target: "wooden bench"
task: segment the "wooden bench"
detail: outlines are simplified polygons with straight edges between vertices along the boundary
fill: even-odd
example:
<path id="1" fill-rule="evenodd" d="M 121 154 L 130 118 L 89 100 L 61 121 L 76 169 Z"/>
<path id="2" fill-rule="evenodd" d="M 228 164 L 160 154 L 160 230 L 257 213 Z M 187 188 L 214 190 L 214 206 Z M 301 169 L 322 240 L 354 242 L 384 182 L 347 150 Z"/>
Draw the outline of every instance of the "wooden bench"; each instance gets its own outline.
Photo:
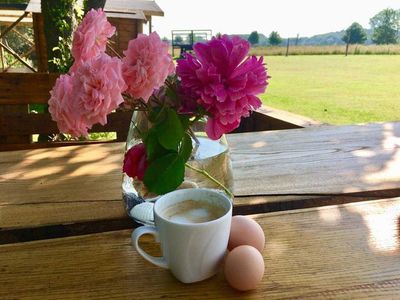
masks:
<path id="1" fill-rule="evenodd" d="M 59 133 L 56 123 L 51 120 L 50 114 L 46 113 L 37 114 L 30 112 L 29 105 L 36 104 L 46 104 L 50 96 L 49 93 L 59 75 L 58 74 L 38 73 L 0 73 L 0 151 L 46 147 L 86 143 L 94 143 L 90 141 L 74 142 L 32 142 L 32 135 L 37 134 L 47 135 L 52 134 Z M 108 123 L 104 126 L 96 125 L 88 132 L 116 132 L 116 139 L 112 141 L 125 141 L 126 139 L 132 112 L 123 112 L 119 111 L 108 115 Z"/>

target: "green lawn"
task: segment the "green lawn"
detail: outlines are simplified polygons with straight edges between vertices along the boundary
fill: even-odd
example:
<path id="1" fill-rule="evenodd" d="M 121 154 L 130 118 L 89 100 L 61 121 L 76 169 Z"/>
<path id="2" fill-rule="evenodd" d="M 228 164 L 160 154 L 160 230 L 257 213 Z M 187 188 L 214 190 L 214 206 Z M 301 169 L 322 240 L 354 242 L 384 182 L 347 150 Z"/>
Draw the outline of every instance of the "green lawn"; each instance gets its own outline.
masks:
<path id="1" fill-rule="evenodd" d="M 265 105 L 285 110 L 331 124 L 344 124 L 380 121 L 400 121 L 400 55 L 362 55 L 345 57 L 341 55 L 322 55 L 320 56 L 268 56 L 264 57 L 271 79 L 266 93 L 261 96 Z"/>

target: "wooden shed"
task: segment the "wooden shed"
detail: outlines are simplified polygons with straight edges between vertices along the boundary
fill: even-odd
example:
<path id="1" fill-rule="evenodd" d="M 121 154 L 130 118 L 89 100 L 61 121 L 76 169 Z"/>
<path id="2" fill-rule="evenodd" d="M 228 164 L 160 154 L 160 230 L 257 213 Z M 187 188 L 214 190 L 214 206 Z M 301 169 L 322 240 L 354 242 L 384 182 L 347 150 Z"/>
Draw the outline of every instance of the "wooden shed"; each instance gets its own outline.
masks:
<path id="1" fill-rule="evenodd" d="M 149 30 L 151 33 L 151 28 L 152 16 L 164 16 L 164 13 L 155 1 L 145 0 L 107 0 L 104 9 L 109 20 L 116 28 L 116 33 L 113 38 L 114 44 L 113 48 L 120 54 L 126 49 L 129 41 L 143 31 L 143 24 L 149 22 Z M 47 60 L 48 62 L 46 43 L 44 32 L 44 28 L 43 17 L 41 13 L 41 0 L 31 0 L 25 10 L 25 11 L 32 14 L 32 18 L 34 31 L 34 36 L 38 61 L 38 72 L 47 72 Z"/>

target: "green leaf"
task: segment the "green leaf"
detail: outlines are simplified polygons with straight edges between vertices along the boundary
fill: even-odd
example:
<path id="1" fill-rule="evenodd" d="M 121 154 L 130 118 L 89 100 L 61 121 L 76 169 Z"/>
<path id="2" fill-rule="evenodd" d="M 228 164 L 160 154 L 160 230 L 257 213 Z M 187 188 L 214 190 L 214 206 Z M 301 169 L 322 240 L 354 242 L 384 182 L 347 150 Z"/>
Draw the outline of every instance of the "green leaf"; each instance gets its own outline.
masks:
<path id="1" fill-rule="evenodd" d="M 181 122 L 184 132 L 185 131 L 189 128 L 190 122 L 190 118 L 188 116 L 184 115 L 179 115 L 179 118 Z"/>
<path id="2" fill-rule="evenodd" d="M 167 117 L 161 122 L 157 123 L 156 127 L 158 138 L 158 140 L 163 147 L 169 150 L 177 151 L 181 141 L 182 141 L 184 134 L 184 130 L 181 123 L 180 119 L 175 111 L 171 109 L 167 109 Z"/>
<path id="3" fill-rule="evenodd" d="M 185 162 L 187 162 L 191 155 L 193 149 L 192 140 L 189 134 L 186 133 L 180 147 L 179 154 Z"/>
<path id="4" fill-rule="evenodd" d="M 158 137 L 156 127 L 152 127 L 148 132 L 145 139 L 144 138 L 144 142 L 146 146 L 146 152 L 148 161 L 150 162 L 158 158 L 159 157 L 163 156 L 168 153 L 168 150 L 161 146 L 161 145 L 158 140 Z"/>
<path id="5" fill-rule="evenodd" d="M 171 99 L 175 99 L 173 100 L 177 99 L 177 94 L 175 90 L 170 88 L 169 87 L 166 91 L 166 96 Z"/>
<path id="6" fill-rule="evenodd" d="M 166 116 L 166 111 L 164 108 L 166 107 L 155 107 L 154 109 L 153 107 L 149 114 L 149 118 L 150 122 L 154 123 L 163 122 Z"/>
<path id="7" fill-rule="evenodd" d="M 170 153 L 166 155 L 157 159 L 149 165 L 145 173 L 144 178 L 144 183 L 147 188 L 151 192 L 161 195 L 170 192 L 174 190 L 182 183 L 184 179 L 185 163 L 182 158 L 176 153 Z"/>

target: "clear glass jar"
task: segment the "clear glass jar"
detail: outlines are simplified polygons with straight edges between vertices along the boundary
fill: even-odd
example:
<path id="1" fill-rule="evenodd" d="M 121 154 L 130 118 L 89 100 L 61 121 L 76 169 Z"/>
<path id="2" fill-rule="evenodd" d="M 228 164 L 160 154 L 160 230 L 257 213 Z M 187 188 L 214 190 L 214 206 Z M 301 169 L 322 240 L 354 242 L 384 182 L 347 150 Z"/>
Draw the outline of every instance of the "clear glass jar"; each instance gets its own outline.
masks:
<path id="1" fill-rule="evenodd" d="M 190 166 L 185 168 L 185 177 L 184 182 L 177 189 L 186 188 L 193 188 L 200 187 L 218 189 L 222 190 L 221 186 L 214 181 L 217 181 L 233 193 L 233 175 L 229 149 L 225 135 L 218 140 L 212 140 L 208 138 L 204 131 L 204 124 L 199 123 L 192 127 L 196 138 L 192 140 L 193 144 L 192 157 L 187 161 Z M 153 224 L 153 213 L 152 209 L 153 203 L 159 196 L 148 192 L 142 181 L 131 178 L 123 173 L 122 191 L 124 203 L 128 215 L 136 221 L 143 224 Z M 142 112 L 135 111 L 132 116 L 126 144 L 126 151 L 137 144 L 142 143 L 140 132 L 146 132 L 149 128 L 149 123 L 145 116 Z M 210 175 L 213 179 L 205 175 L 204 172 Z"/>

